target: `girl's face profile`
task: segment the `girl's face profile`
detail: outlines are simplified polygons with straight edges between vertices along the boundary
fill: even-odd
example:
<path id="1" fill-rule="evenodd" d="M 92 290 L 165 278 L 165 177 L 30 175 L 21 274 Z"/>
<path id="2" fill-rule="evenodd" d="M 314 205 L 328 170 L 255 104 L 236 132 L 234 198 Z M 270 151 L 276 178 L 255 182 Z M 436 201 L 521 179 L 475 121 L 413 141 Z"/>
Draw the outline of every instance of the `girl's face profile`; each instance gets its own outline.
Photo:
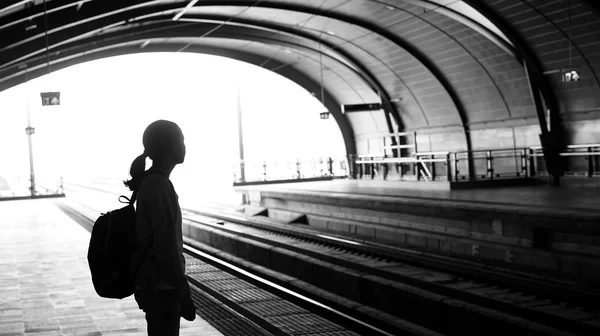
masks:
<path id="1" fill-rule="evenodd" d="M 184 137 L 183 135 L 180 131 L 179 134 L 178 138 L 175 143 L 174 148 L 175 156 L 177 164 L 178 163 L 183 163 L 185 159 L 186 151 L 186 147 L 184 141 Z"/>

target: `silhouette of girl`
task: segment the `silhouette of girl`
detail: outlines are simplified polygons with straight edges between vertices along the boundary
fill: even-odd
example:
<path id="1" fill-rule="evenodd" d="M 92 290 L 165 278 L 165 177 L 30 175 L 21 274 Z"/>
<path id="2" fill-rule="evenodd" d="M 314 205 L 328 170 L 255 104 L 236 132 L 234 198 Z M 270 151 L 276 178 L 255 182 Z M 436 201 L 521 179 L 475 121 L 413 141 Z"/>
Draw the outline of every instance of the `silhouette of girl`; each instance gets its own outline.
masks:
<path id="1" fill-rule="evenodd" d="M 138 305 L 145 313 L 149 336 L 159 335 L 164 336 L 179 335 L 180 316 L 192 322 L 196 316 L 189 285 L 185 276 L 185 260 L 183 254 L 182 217 L 177 195 L 169 177 L 175 166 L 184 162 L 186 151 L 183 134 L 178 125 L 170 121 L 158 120 L 148 126 L 143 135 L 144 152 L 133 161 L 130 171 L 132 179 L 124 183 L 133 191 L 138 190 L 136 208 L 136 237 L 139 243 L 149 242 L 151 247 L 143 262 L 135 279 L 135 298 Z M 149 170 L 145 171 L 145 160 L 147 156 L 154 162 Z M 140 259 L 137 252 L 132 260 L 132 266 Z"/>

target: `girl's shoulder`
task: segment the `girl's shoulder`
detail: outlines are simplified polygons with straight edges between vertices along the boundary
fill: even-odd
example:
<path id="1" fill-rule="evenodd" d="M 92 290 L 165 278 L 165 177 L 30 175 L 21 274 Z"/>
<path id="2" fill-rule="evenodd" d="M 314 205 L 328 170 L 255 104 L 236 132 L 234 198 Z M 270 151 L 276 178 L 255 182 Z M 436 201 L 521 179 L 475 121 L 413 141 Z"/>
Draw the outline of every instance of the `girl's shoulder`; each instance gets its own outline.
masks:
<path id="1" fill-rule="evenodd" d="M 148 172 L 147 173 L 140 185 L 139 193 L 140 195 L 146 193 L 154 191 L 165 190 L 169 190 L 171 187 L 171 183 L 169 179 L 160 173 Z"/>

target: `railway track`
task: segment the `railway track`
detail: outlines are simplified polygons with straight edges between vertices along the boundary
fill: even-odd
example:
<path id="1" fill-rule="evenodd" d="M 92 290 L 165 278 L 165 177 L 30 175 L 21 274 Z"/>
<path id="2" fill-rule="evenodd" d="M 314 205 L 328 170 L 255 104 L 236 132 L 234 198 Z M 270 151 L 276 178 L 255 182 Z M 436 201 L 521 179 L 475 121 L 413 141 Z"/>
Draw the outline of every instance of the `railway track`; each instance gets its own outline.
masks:
<path id="1" fill-rule="evenodd" d="M 519 331 L 542 335 L 599 335 L 600 331 L 599 292 L 588 286 L 497 268 L 489 265 L 443 257 L 318 232 L 297 226 L 274 223 L 266 219 L 250 218 L 240 215 L 216 213 L 211 211 L 185 210 L 184 217 L 190 227 L 186 230 L 200 239 L 186 239 L 190 243 L 207 250 L 213 249 L 211 253 L 216 254 L 214 237 L 228 237 L 230 241 L 242 239 L 248 244 L 270 250 L 272 260 L 278 250 L 292 251 L 301 262 L 295 261 L 295 265 L 313 265 L 313 270 L 320 270 L 339 280 L 329 282 L 316 276 L 308 276 L 299 271 L 263 262 L 262 267 L 275 269 L 301 282 L 288 281 L 264 271 L 270 281 L 289 287 L 295 287 L 311 299 L 322 298 L 323 292 L 312 294 L 305 284 L 312 285 L 338 296 L 336 309 L 359 320 L 371 320 L 368 315 L 358 313 L 339 303 L 341 297 L 361 306 L 370 307 L 431 331 L 446 334 L 476 334 L 477 326 L 464 325 L 465 321 L 478 321 L 469 324 L 483 324 L 496 329 L 486 333 L 501 335 Z M 231 262 L 243 269 L 252 269 L 241 253 L 237 253 L 237 260 Z M 372 324 L 392 330 L 379 320 Z M 359 282 L 359 286 L 344 286 L 344 282 Z M 352 293 L 352 289 L 360 288 L 363 293 Z M 335 307 L 336 298 L 329 301 Z"/>
<path id="2" fill-rule="evenodd" d="M 475 263 L 442 258 L 396 249 L 329 235 L 301 232 L 296 228 L 284 228 L 264 220 L 189 211 L 186 219 L 213 229 L 282 248 L 335 266 L 347 268 L 346 273 L 359 272 L 363 280 L 365 274 L 379 278 L 379 283 L 388 281 L 386 288 L 393 292 L 400 286 L 411 286 L 404 289 L 404 297 L 415 296 L 415 289 L 425 291 L 419 300 L 435 305 L 436 298 L 426 299 L 428 293 L 443 296 L 436 299 L 442 301 L 458 301 L 472 305 L 473 315 L 482 318 L 488 314 L 495 314 L 494 319 L 505 320 L 514 317 L 510 324 L 528 324 L 542 334 L 559 334 L 563 331 L 583 335 L 600 335 L 598 292 L 582 286 L 499 269 Z M 363 300 L 362 302 L 401 317 L 408 312 L 388 304 Z M 428 323 L 417 317 L 413 322 L 435 329 L 435 323 Z M 249 232 L 247 226 L 264 233 Z M 293 240 L 298 243 L 289 243 Z"/>
<path id="3" fill-rule="evenodd" d="M 254 272 L 250 272 L 234 265 L 226 260 L 200 250 L 186 243 L 184 247 L 186 262 L 186 275 L 191 286 L 193 299 L 197 308 L 197 314 L 226 335 L 264 335 L 287 336 L 297 335 L 332 336 L 356 336 L 363 335 L 386 336 L 401 335 L 437 336 L 438 334 L 417 326 L 413 328 L 420 332 L 408 334 L 389 325 L 387 331 L 355 318 L 317 301 L 267 280 Z M 58 207 L 87 230 L 91 232 L 94 220 L 101 214 L 96 206 L 88 204 L 75 204 L 64 200 L 56 201 Z"/>

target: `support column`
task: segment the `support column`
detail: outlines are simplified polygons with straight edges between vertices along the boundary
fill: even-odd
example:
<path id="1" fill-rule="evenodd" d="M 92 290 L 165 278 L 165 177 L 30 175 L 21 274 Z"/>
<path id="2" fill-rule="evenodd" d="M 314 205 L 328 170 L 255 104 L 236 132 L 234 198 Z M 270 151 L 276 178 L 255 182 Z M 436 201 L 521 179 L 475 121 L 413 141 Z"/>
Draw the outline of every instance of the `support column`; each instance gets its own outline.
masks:
<path id="1" fill-rule="evenodd" d="M 536 80 L 530 74 L 530 70 L 526 60 L 523 62 L 529 85 L 530 91 L 538 117 L 539 124 L 541 129 L 540 140 L 543 150 L 544 158 L 548 173 L 552 176 L 552 181 L 553 185 L 560 185 L 560 177 L 563 173 L 563 165 L 561 161 L 560 153 L 563 147 L 562 143 L 564 139 L 564 131 L 557 117 L 558 111 L 553 110 L 557 107 L 545 107 Z M 546 108 L 550 110 L 549 117 L 549 122 L 546 118 Z"/>

